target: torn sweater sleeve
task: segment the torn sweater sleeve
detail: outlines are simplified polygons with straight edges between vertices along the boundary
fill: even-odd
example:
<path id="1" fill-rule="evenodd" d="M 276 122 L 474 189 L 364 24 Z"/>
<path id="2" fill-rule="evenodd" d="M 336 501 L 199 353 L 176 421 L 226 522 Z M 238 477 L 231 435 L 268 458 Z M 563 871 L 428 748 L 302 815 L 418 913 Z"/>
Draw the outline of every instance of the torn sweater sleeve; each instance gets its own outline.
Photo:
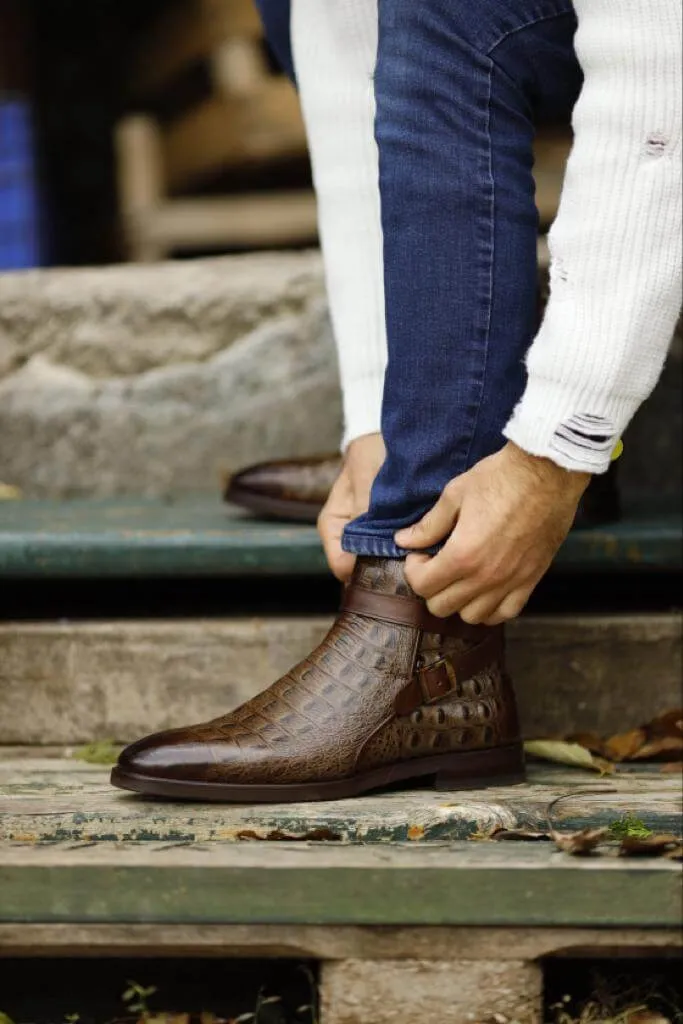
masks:
<path id="1" fill-rule="evenodd" d="M 575 0 L 578 22 L 576 49 L 586 79 L 573 116 L 575 139 L 568 163 L 558 214 L 549 236 L 551 293 L 543 322 L 527 357 L 527 387 L 503 434 L 529 453 L 547 457 L 567 469 L 595 473 L 606 472 L 615 444 L 643 400 L 651 393 L 661 371 L 681 306 L 681 234 L 682 8 L 679 0 Z"/>

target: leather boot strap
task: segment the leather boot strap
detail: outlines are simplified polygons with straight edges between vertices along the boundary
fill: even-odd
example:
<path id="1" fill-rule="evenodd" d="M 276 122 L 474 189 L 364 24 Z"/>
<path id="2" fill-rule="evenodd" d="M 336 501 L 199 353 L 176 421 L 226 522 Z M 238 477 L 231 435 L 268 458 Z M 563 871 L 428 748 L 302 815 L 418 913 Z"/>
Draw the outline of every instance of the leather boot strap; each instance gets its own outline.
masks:
<path id="1" fill-rule="evenodd" d="M 386 622 L 408 626 L 428 633 L 459 638 L 473 643 L 472 647 L 457 654 L 449 654 L 422 668 L 417 668 L 410 682 L 396 697 L 395 708 L 399 715 L 409 714 L 420 706 L 438 701 L 452 693 L 460 691 L 460 684 L 504 658 L 504 635 L 502 627 L 491 627 L 466 624 L 457 614 L 446 618 L 440 618 L 431 614 L 419 598 L 402 595 L 380 594 L 352 585 L 346 589 L 341 610 Z"/>
<path id="2" fill-rule="evenodd" d="M 346 588 L 342 602 L 341 610 L 396 624 L 409 626 L 429 633 L 475 641 L 479 640 L 489 632 L 489 627 L 465 624 L 458 614 L 443 618 L 431 614 L 422 600 L 416 597 L 394 594 L 380 594 L 351 584 Z"/>
<path id="3" fill-rule="evenodd" d="M 462 693 L 461 684 L 496 663 L 503 660 L 503 630 L 499 627 L 489 627 L 490 632 L 486 638 L 472 648 L 457 654 L 449 654 L 422 668 L 417 668 L 410 682 L 397 696 L 394 704 L 397 714 L 403 715 L 409 714 L 420 706 L 437 702 L 452 693 Z"/>

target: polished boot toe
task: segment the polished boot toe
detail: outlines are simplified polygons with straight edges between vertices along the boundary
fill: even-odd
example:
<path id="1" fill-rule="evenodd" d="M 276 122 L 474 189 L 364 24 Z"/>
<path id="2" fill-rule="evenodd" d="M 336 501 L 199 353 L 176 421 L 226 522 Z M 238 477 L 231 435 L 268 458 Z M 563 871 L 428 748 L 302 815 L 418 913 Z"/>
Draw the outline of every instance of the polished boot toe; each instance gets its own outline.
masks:
<path id="1" fill-rule="evenodd" d="M 314 524 L 342 467 L 342 459 L 338 453 L 307 458 L 265 462 L 246 468 L 229 479 L 224 490 L 224 499 L 228 502 L 266 517 Z"/>

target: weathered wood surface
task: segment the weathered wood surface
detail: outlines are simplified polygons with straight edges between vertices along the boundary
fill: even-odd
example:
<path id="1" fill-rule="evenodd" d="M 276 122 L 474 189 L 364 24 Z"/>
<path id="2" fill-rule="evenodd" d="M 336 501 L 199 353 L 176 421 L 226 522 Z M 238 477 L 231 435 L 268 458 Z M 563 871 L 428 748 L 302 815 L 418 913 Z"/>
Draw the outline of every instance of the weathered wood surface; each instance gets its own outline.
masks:
<path id="1" fill-rule="evenodd" d="M 529 961 L 550 955 L 601 957 L 679 956 L 683 940 L 679 927 L 619 927 L 618 932 L 606 927 L 506 926 L 416 926 L 275 924 L 129 923 L 82 924 L 77 922 L 38 924 L 0 921 L 0 956 L 98 956 L 109 955 L 144 956 L 152 953 L 157 956 L 283 957 L 320 960 L 487 959 L 501 962 L 520 959 Z"/>
<path id="2" fill-rule="evenodd" d="M 352 845 L 308 843 L 156 843 L 0 844 L 0 921 L 27 923 L 167 922 L 176 923 L 413 925 L 675 927 L 680 923 L 680 870 L 672 861 L 602 857 L 575 859 L 543 843 L 448 842 Z"/>
<path id="3" fill-rule="evenodd" d="M 66 501 L 32 500 L 4 502 L 0 505 L 0 575 L 23 577 L 97 577 L 275 575 L 327 574 L 328 570 L 315 527 L 265 522 L 229 513 L 215 495 L 167 502 L 152 500 Z M 676 569 L 682 565 L 682 522 L 679 514 L 642 510 L 612 526 L 572 532 L 557 556 L 555 570 Z"/>
<path id="4" fill-rule="evenodd" d="M 111 788 L 107 769 L 68 759 L 0 760 L 0 840 L 32 844 L 58 842 L 135 842 L 198 843 L 213 842 L 311 840 L 323 843 L 386 843 L 408 841 L 421 845 L 434 841 L 467 839 L 475 834 L 487 834 L 495 828 L 545 830 L 550 822 L 558 830 L 606 825 L 631 811 L 653 829 L 664 833 L 681 831 L 681 775 L 660 773 L 657 768 L 626 771 L 600 778 L 584 771 L 531 765 L 528 782 L 506 787 L 446 793 L 423 788 L 350 800 L 282 805 L 208 805 L 145 800 Z"/>
<path id="5" fill-rule="evenodd" d="M 78 744 L 108 737 L 125 742 L 139 737 L 142 722 L 149 732 L 216 717 L 254 696 L 308 654 L 321 641 L 332 621 L 331 615 L 271 615 L 227 618 L 50 622 L 0 622 L 0 744 Z M 625 731 L 680 703 L 682 633 L 680 612 L 654 615 L 570 615 L 524 616 L 507 627 L 507 661 L 517 689 L 523 731 L 527 737 L 593 730 L 605 734 Z"/>

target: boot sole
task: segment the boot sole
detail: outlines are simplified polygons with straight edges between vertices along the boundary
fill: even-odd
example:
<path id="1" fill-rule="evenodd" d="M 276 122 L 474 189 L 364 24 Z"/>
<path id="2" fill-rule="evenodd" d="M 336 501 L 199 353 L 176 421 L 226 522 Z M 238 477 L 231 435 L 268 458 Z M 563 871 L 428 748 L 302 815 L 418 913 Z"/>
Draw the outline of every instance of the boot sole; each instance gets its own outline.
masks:
<path id="1" fill-rule="evenodd" d="M 273 519 L 315 525 L 323 506 L 319 503 L 272 497 L 256 494 L 248 489 L 243 489 L 238 486 L 230 486 L 223 497 L 225 501 L 236 505 L 258 515 Z"/>
<path id="2" fill-rule="evenodd" d="M 129 771 L 119 766 L 113 769 L 110 780 L 114 786 L 143 795 L 186 801 L 234 803 L 288 803 L 345 799 L 400 783 L 432 777 L 434 788 L 440 791 L 475 789 L 495 785 L 508 785 L 525 781 L 524 758 L 522 743 L 491 749 L 428 757 L 381 767 L 366 773 L 340 780 L 280 785 L 230 784 L 149 777 Z"/>

